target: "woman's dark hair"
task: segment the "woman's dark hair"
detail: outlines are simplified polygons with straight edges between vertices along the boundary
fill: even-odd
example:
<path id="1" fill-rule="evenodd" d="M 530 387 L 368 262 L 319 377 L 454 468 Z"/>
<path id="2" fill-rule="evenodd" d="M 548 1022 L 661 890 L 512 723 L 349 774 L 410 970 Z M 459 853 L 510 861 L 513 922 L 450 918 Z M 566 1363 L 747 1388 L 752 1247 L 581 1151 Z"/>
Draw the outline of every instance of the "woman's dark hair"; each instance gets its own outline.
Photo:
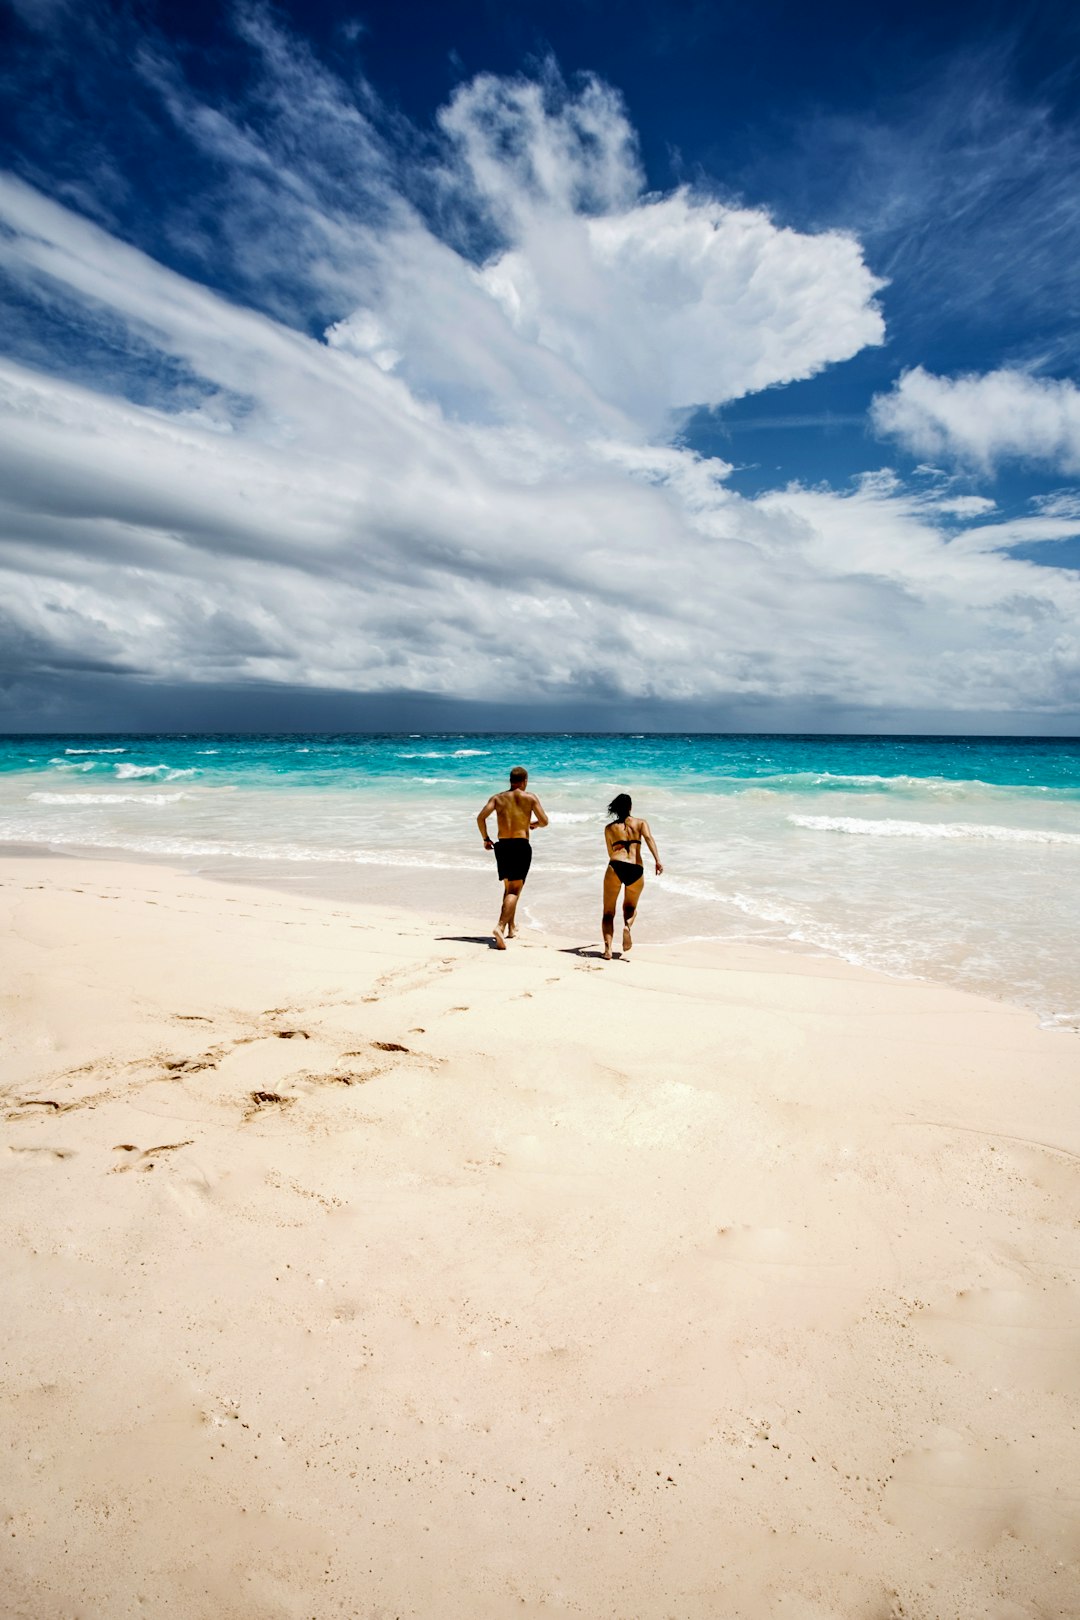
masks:
<path id="1" fill-rule="evenodd" d="M 631 797 L 625 793 L 619 793 L 611 802 L 608 807 L 608 813 L 616 822 L 623 821 L 632 809 Z"/>

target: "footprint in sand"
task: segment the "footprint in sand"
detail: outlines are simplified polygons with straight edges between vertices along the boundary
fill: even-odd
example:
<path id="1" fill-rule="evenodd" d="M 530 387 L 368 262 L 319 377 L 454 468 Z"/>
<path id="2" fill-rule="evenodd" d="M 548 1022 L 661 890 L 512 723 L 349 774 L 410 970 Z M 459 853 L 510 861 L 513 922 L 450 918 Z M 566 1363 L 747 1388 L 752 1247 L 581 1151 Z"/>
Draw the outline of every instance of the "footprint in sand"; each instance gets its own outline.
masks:
<path id="1" fill-rule="evenodd" d="M 363 1085 L 378 1077 L 378 1070 L 364 1073 L 349 1070 L 320 1073 L 306 1073 L 296 1078 L 295 1082 L 303 1087 L 330 1085 L 339 1085 L 350 1087 Z"/>
<path id="2" fill-rule="evenodd" d="M 373 1003 L 388 995 L 407 994 L 427 987 L 438 977 L 453 971 L 453 958 L 446 958 L 437 963 L 430 963 L 414 967 L 404 966 L 381 975 L 372 985 L 370 993 L 359 998 L 365 1003 Z"/>
<path id="3" fill-rule="evenodd" d="M 7 1113 L 5 1117 L 10 1120 L 29 1117 L 29 1110 L 41 1110 L 47 1113 L 58 1113 L 67 1111 L 76 1105 L 72 1103 L 63 1103 L 50 1099 L 28 1098 L 30 1099 L 16 1099 L 14 1105 Z"/>
<path id="4" fill-rule="evenodd" d="M 261 1112 L 276 1109 L 286 1109 L 291 1106 L 296 1099 L 260 1089 L 250 1093 L 250 1102 L 242 1117 L 245 1121 L 253 1118 Z"/>
<path id="5" fill-rule="evenodd" d="M 155 1167 L 157 1159 L 162 1155 L 178 1151 L 193 1144 L 194 1139 L 187 1139 L 181 1142 L 162 1144 L 140 1151 L 136 1145 L 127 1143 L 117 1144 L 112 1151 L 126 1155 L 124 1161 L 114 1165 L 111 1173 L 120 1173 L 131 1170 L 152 1171 Z"/>
<path id="6" fill-rule="evenodd" d="M 167 1059 L 163 1060 L 162 1067 L 169 1075 L 178 1076 L 216 1069 L 225 1049 L 219 1048 L 194 1057 Z"/>
<path id="7" fill-rule="evenodd" d="M 22 1145 L 8 1144 L 8 1152 L 40 1155 L 58 1160 L 64 1160 L 76 1156 L 74 1150 L 68 1149 L 60 1149 L 42 1145 Z"/>
<path id="8" fill-rule="evenodd" d="M 258 1034 L 248 1034 L 236 1037 L 230 1041 L 221 1042 L 197 1054 L 158 1060 L 166 1075 L 175 1078 L 192 1075 L 209 1070 L 216 1070 L 225 1059 L 239 1047 L 251 1044 L 261 1038 Z M 310 1040 L 311 1036 L 306 1030 L 298 1028 L 285 1028 L 268 1031 L 269 1036 L 282 1040 Z M 211 1022 L 198 1015 L 176 1015 L 184 1021 Z M 286 1009 L 271 1009 L 262 1016 L 278 1015 Z"/>
<path id="9" fill-rule="evenodd" d="M 129 1084 L 106 1088 L 63 1101 L 46 1097 L 10 1098 L 4 1099 L 14 1105 L 6 1110 L 4 1117 L 9 1120 L 31 1120 L 42 1115 L 53 1116 L 75 1110 L 90 1110 L 105 1102 L 113 1101 L 134 1089 L 143 1082 L 138 1082 L 134 1088 Z M 96 1063 L 88 1063 L 51 1078 L 61 1081 L 90 1076 L 102 1079 L 116 1074 L 116 1063 L 110 1060 L 101 1060 Z M 125 1067 L 143 1067 L 129 1064 Z"/>

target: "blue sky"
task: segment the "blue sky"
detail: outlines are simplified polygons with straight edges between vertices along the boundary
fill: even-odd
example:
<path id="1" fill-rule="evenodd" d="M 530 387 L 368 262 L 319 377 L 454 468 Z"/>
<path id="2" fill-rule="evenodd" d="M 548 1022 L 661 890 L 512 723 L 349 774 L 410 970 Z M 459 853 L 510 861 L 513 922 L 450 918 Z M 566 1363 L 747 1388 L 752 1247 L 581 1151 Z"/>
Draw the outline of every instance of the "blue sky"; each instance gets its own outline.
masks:
<path id="1" fill-rule="evenodd" d="M 911 7 L 885 18 L 853 6 L 553 3 L 265 6 L 17 0 L 1 6 L 0 203 L 0 722 L 4 727 L 465 726 L 1080 731 L 1080 250 L 1078 21 L 1067 7 Z"/>

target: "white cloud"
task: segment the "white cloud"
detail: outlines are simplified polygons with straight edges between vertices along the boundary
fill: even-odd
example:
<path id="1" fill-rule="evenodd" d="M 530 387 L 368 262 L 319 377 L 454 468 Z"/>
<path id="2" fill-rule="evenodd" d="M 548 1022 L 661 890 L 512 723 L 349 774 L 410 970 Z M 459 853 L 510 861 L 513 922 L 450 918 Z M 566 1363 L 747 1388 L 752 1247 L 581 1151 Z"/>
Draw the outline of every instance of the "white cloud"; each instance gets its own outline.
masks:
<path id="1" fill-rule="evenodd" d="M 1073 518 L 1080 516 L 1080 490 L 1072 489 L 1059 489 L 1033 498 L 1032 503 L 1041 516 Z"/>
<path id="2" fill-rule="evenodd" d="M 906 493 L 894 473 L 871 473 L 849 494 L 793 488 L 748 502 L 727 487 L 728 466 L 671 443 L 672 412 L 808 374 L 882 336 L 873 280 L 850 236 L 784 231 L 764 214 L 693 195 L 643 196 L 632 134 L 616 96 L 591 82 L 579 92 L 486 79 L 458 93 L 443 118 L 449 146 L 428 179 L 438 206 L 424 215 L 391 179 L 393 165 L 333 83 L 298 55 L 283 66 L 273 33 L 257 35 L 271 74 L 291 76 L 280 103 L 282 162 L 273 135 L 203 117 L 187 89 L 170 80 L 175 115 L 228 169 L 236 195 L 234 226 L 256 266 L 293 248 L 293 299 L 305 276 L 345 301 L 320 340 L 179 275 L 16 180 L 0 180 L 0 263 L 30 296 L 64 309 L 72 324 L 106 323 L 142 404 L 7 362 L 0 367 L 0 549 L 11 669 L 127 668 L 158 681 L 255 682 L 527 700 L 594 693 L 714 701 L 738 696 L 948 708 L 1065 708 L 1080 701 L 1074 631 L 1080 583 L 983 545 L 949 543 L 954 518 L 986 510 Z M 301 104 L 306 74 L 339 181 L 314 174 Z M 350 215 L 338 163 L 354 129 L 364 205 Z M 279 174 L 282 188 L 270 239 L 258 236 L 256 202 Z M 491 238 L 486 258 L 464 251 L 475 232 Z"/>
<path id="3" fill-rule="evenodd" d="M 1042 463 L 1067 474 L 1080 471 L 1080 391 L 1072 381 L 1036 377 L 1010 368 L 955 378 L 939 377 L 919 367 L 903 374 L 890 394 L 876 397 L 871 411 L 877 431 L 894 437 L 915 454 L 953 457 L 987 470 L 1008 459 Z"/>
<path id="4" fill-rule="evenodd" d="M 960 518 L 983 515 L 994 510 L 997 502 L 987 497 L 969 495 L 935 499 L 931 503 L 939 513 Z"/>
<path id="5" fill-rule="evenodd" d="M 725 467 L 678 449 L 604 439 L 557 443 L 538 434 L 450 423 L 377 368 L 310 343 L 306 362 L 326 386 L 311 386 L 304 439 L 222 433 L 7 366 L 0 374 L 0 563 L 7 571 L 8 639 L 41 669 L 123 666 L 163 681 L 265 681 L 370 691 L 406 689 L 484 698 L 541 699 L 587 692 L 694 699 L 776 698 L 940 708 L 1061 708 L 1080 699 L 1066 644 L 1080 609 L 1076 577 L 947 540 L 924 504 L 882 477 L 847 495 L 794 488 L 747 502 L 724 486 Z M 280 406 L 305 372 L 274 373 Z"/>
<path id="6" fill-rule="evenodd" d="M 482 77 L 458 91 L 439 120 L 453 142 L 450 175 L 488 213 L 504 244 L 477 272 L 438 274 L 430 238 L 413 226 L 392 234 L 377 312 L 416 383 L 456 405 L 446 328 L 467 320 L 466 340 L 481 336 L 490 367 L 499 371 L 487 396 L 492 412 L 506 411 L 506 378 L 550 411 L 612 423 L 614 411 L 639 431 L 662 433 L 675 411 L 702 404 L 718 404 L 775 384 L 806 377 L 883 339 L 885 329 L 873 296 L 882 284 L 866 268 L 858 242 L 845 233 L 801 234 L 777 227 L 763 210 L 731 207 L 683 188 L 667 198 L 643 195 L 635 140 L 618 96 L 592 79 L 572 98 L 555 82 L 544 85 Z"/>
<path id="7" fill-rule="evenodd" d="M 236 110 L 206 107 L 191 93 L 172 64 L 144 55 L 142 73 L 162 96 L 178 128 L 233 179 L 210 233 L 231 274 L 265 308 L 301 324 L 284 265 L 306 285 L 344 308 L 328 326 L 333 344 L 394 368 L 413 390 L 461 418 L 658 435 L 671 430 L 673 414 L 813 374 L 885 337 L 874 278 L 853 235 L 838 231 L 805 234 L 778 227 L 763 209 L 734 208 L 684 188 L 665 198 L 644 193 L 635 137 L 618 94 L 589 77 L 572 94 L 550 66 L 540 82 L 483 75 L 458 89 L 438 118 L 445 142 L 436 159 L 398 175 L 394 155 L 340 83 L 255 12 L 245 14 L 245 33 L 263 65 L 257 127 Z"/>
<path id="8" fill-rule="evenodd" d="M 617 214 L 635 205 L 645 182 L 638 158 L 636 139 L 618 94 L 592 76 L 586 78 L 578 95 L 569 97 L 552 65 L 543 80 L 508 79 L 485 73 L 457 89 L 439 116 L 439 124 L 452 140 L 477 196 L 483 199 L 508 237 L 525 236 L 539 214 L 549 216 Z"/>
<path id="9" fill-rule="evenodd" d="M 1080 515 L 1054 517 L 1046 514 L 1033 517 L 1014 519 L 967 529 L 957 533 L 952 542 L 954 547 L 972 550 L 1004 550 L 1014 547 L 1068 539 L 1080 534 Z"/>

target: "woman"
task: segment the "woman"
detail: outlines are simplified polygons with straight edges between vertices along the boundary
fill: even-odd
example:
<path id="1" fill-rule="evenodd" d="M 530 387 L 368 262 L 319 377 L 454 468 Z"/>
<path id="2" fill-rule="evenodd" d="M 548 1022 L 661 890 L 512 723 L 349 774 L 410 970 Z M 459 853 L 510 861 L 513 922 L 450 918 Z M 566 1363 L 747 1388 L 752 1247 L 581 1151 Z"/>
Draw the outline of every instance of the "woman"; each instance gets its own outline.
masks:
<path id="1" fill-rule="evenodd" d="M 663 869 L 647 820 L 632 817 L 632 801 L 627 793 L 616 795 L 607 810 L 613 819 L 604 830 L 609 861 L 604 876 L 602 924 L 604 944 L 604 959 L 611 960 L 615 913 L 620 887 L 624 888 L 622 951 L 625 956 L 633 944 L 631 931 L 644 881 L 644 869 L 641 863 L 641 845 L 644 840 L 654 860 L 656 873 L 660 875 Z"/>

